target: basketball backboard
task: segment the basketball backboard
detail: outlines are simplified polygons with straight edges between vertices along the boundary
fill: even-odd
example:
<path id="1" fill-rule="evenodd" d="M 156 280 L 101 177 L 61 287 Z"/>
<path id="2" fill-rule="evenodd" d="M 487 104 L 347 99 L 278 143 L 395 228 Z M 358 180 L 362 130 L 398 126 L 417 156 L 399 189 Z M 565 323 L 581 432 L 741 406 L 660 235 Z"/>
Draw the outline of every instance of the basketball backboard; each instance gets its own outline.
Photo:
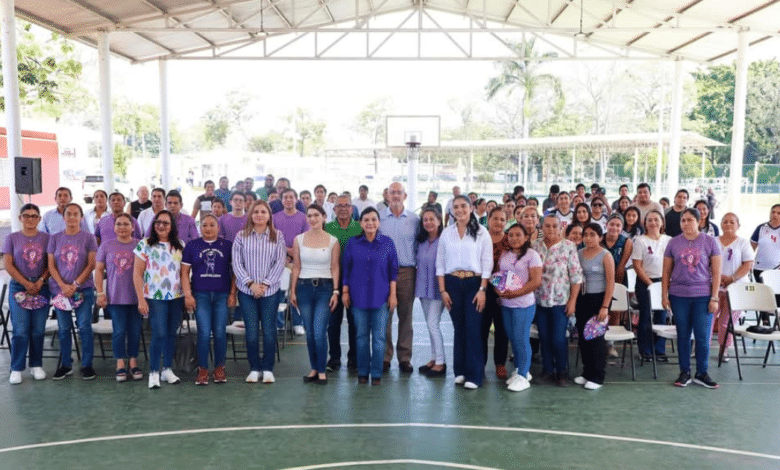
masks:
<path id="1" fill-rule="evenodd" d="M 440 116 L 432 116 L 392 115 L 386 117 L 386 146 L 389 148 L 405 148 L 409 142 L 419 143 L 422 148 L 440 147 Z"/>

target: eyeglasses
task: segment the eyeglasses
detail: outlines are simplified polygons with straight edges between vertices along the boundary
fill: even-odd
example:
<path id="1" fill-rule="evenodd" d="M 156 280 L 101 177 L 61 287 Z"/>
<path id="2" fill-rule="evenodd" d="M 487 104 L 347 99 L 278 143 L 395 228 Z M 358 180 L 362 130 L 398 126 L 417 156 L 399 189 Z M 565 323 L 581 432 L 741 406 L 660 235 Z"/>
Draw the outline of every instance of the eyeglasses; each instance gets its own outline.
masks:
<path id="1" fill-rule="evenodd" d="M 167 221 L 166 221 L 159 220 L 154 222 L 155 225 L 166 226 L 172 225 L 171 224 L 171 223 Z"/>
<path id="2" fill-rule="evenodd" d="M 22 219 L 29 220 L 38 219 L 40 216 L 37 214 L 23 214 L 21 215 Z"/>
<path id="3" fill-rule="evenodd" d="M 599 204 L 601 203 L 597 204 L 592 204 L 592 207 L 603 207 L 603 204 Z"/>

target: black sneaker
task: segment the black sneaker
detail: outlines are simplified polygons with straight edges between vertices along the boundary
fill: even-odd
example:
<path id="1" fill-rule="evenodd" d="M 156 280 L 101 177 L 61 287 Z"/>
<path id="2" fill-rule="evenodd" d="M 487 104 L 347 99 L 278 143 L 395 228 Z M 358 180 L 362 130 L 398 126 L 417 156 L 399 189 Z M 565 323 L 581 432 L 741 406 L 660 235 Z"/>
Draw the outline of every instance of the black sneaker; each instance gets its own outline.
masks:
<path id="1" fill-rule="evenodd" d="M 698 374 L 694 377 L 693 382 L 706 388 L 715 389 L 719 387 L 717 383 L 711 379 L 707 373 L 702 374 Z"/>
<path id="2" fill-rule="evenodd" d="M 675 386 L 680 387 L 685 387 L 689 384 L 691 383 L 691 378 L 690 373 L 686 372 L 681 372 L 678 378 L 674 383 Z"/>
<path id="3" fill-rule="evenodd" d="M 92 366 L 82 367 L 81 372 L 83 380 L 92 380 L 96 378 L 96 374 Z"/>
<path id="4" fill-rule="evenodd" d="M 327 371 L 332 372 L 340 369 L 341 367 L 341 362 L 339 361 L 331 360 L 333 361 L 328 361 L 326 368 Z"/>
<path id="5" fill-rule="evenodd" d="M 660 355 L 656 355 L 656 361 L 660 363 L 667 363 L 669 362 L 669 358 L 664 354 Z"/>
<path id="6" fill-rule="evenodd" d="M 72 368 L 68 367 L 59 367 L 53 376 L 53 380 L 63 380 L 66 376 L 74 374 Z"/>

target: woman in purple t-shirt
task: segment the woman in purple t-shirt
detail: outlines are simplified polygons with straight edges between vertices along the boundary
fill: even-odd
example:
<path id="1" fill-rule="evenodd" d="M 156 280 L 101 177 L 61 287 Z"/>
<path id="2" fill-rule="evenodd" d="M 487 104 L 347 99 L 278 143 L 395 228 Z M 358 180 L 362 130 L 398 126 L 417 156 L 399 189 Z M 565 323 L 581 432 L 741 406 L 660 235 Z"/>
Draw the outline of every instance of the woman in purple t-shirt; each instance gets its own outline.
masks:
<path id="1" fill-rule="evenodd" d="M 46 281 L 49 275 L 45 253 L 48 243 L 49 235 L 36 229 L 40 218 L 40 210 L 35 204 L 25 204 L 21 209 L 19 218 L 22 223 L 22 230 L 6 236 L 3 246 L 5 269 L 11 277 L 8 295 L 11 321 L 13 325 L 13 335 L 11 343 L 11 367 L 10 384 L 21 383 L 29 345 L 29 364 L 32 376 L 37 380 L 46 379 L 46 374 L 42 367 L 42 354 L 46 320 L 49 309 L 49 289 Z M 28 298 L 17 300 L 16 296 L 24 297 Z M 20 306 L 20 300 L 26 307 Z"/>
<path id="2" fill-rule="evenodd" d="M 54 373 L 53 380 L 61 380 L 72 374 L 71 339 L 72 315 L 74 311 L 82 345 L 81 370 L 83 380 L 93 380 L 96 376 L 92 364 L 94 341 L 91 323 L 94 300 L 94 284 L 91 276 L 95 265 L 97 245 L 93 235 L 82 230 L 80 226 L 83 216 L 82 208 L 78 204 L 72 203 L 65 206 L 64 215 L 66 226 L 64 231 L 50 236 L 47 249 L 49 270 L 51 275 L 49 286 L 57 314 L 61 355 L 61 367 Z M 57 308 L 56 303 L 58 294 L 62 294 L 71 303 L 83 302 L 74 308 L 65 309 Z"/>
<path id="3" fill-rule="evenodd" d="M 139 240 L 133 237 L 133 220 L 127 213 L 121 213 L 114 220 L 114 231 L 116 238 L 104 241 L 97 251 L 95 275 L 97 305 L 109 313 L 112 321 L 112 348 L 116 362 L 116 381 L 125 382 L 129 374 L 134 380 L 141 380 L 143 376 L 142 370 L 138 367 L 137 360 L 142 324 L 142 318 L 138 310 L 138 302 L 133 285 L 134 250 Z M 128 375 L 125 360 L 128 356 L 130 370 Z M 106 289 L 103 288 L 104 272 L 106 273 Z"/>
<path id="4" fill-rule="evenodd" d="M 192 241 L 184 247 L 181 269 L 181 283 L 185 298 L 185 307 L 188 312 L 195 312 L 197 331 L 198 369 L 195 384 L 200 385 L 207 385 L 209 380 L 208 365 L 210 340 L 213 335 L 214 341 L 214 367 L 213 377 L 215 383 L 223 383 L 227 381 L 225 369 L 226 348 L 227 344 L 226 331 L 228 308 L 236 305 L 236 288 L 232 278 L 231 259 L 232 245 L 230 241 L 218 237 L 219 226 L 217 217 L 212 213 L 201 217 L 201 229 L 202 237 Z"/>
<path id="5" fill-rule="evenodd" d="M 697 209 L 689 208 L 683 211 L 680 220 L 682 233 L 671 240 L 667 245 L 664 256 L 662 283 L 663 306 L 667 311 L 670 307 L 676 319 L 677 340 L 679 357 L 680 375 L 674 384 L 683 388 L 691 382 L 690 367 L 690 337 L 693 330 L 696 346 L 696 373 L 692 381 L 708 388 L 717 388 L 718 384 L 711 379 L 707 373 L 712 319 L 714 313 L 718 311 L 719 290 L 721 270 L 721 262 L 720 249 L 715 238 L 699 231 L 700 214 Z"/>

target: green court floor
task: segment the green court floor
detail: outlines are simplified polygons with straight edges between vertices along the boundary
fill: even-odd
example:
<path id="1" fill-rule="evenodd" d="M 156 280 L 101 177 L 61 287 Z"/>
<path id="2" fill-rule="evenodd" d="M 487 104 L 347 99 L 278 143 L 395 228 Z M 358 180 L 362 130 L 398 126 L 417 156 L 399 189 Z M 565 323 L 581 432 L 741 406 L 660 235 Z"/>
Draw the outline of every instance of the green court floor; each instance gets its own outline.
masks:
<path id="1" fill-rule="evenodd" d="M 454 468 L 493 469 L 537 468 L 568 469 L 608 468 L 623 469 L 780 469 L 780 368 L 743 367 L 744 381 L 739 381 L 734 360 L 718 369 L 713 358 L 710 374 L 722 387 L 712 391 L 693 385 L 681 390 L 670 385 L 678 373 L 675 365 L 660 365 L 658 381 L 653 379 L 651 366 L 638 367 L 637 380 L 632 382 L 630 368 L 608 365 L 606 387 L 591 393 L 572 384 L 568 388 L 537 384 L 524 393 L 510 393 L 495 376 L 491 351 L 485 386 L 471 392 L 455 386 L 452 378 L 430 380 L 415 373 L 409 376 L 398 373 L 396 362 L 379 387 L 361 385 L 345 368 L 331 375 L 328 385 L 304 385 L 301 378 L 308 370 L 306 347 L 300 336 L 282 350 L 282 361 L 277 364 L 275 385 L 246 384 L 247 362 L 228 360 L 228 384 L 195 387 L 193 375 L 181 375 L 185 382 L 150 392 L 146 381 L 118 383 L 113 378 L 113 360 L 94 359 L 99 378 L 91 383 L 80 380 L 78 373 L 61 382 L 35 382 L 26 372 L 22 385 L 8 385 L 9 351 L 0 349 L 0 469 L 91 468 L 167 469 L 190 468 L 328 468 L 407 469 Z M 428 360 L 428 336 L 419 311 L 415 311 L 415 366 Z M 451 322 L 443 322 L 447 352 L 451 358 Z M 51 376 L 57 360 L 46 359 L 43 366 Z M 760 343 L 753 352 L 764 351 Z"/>

